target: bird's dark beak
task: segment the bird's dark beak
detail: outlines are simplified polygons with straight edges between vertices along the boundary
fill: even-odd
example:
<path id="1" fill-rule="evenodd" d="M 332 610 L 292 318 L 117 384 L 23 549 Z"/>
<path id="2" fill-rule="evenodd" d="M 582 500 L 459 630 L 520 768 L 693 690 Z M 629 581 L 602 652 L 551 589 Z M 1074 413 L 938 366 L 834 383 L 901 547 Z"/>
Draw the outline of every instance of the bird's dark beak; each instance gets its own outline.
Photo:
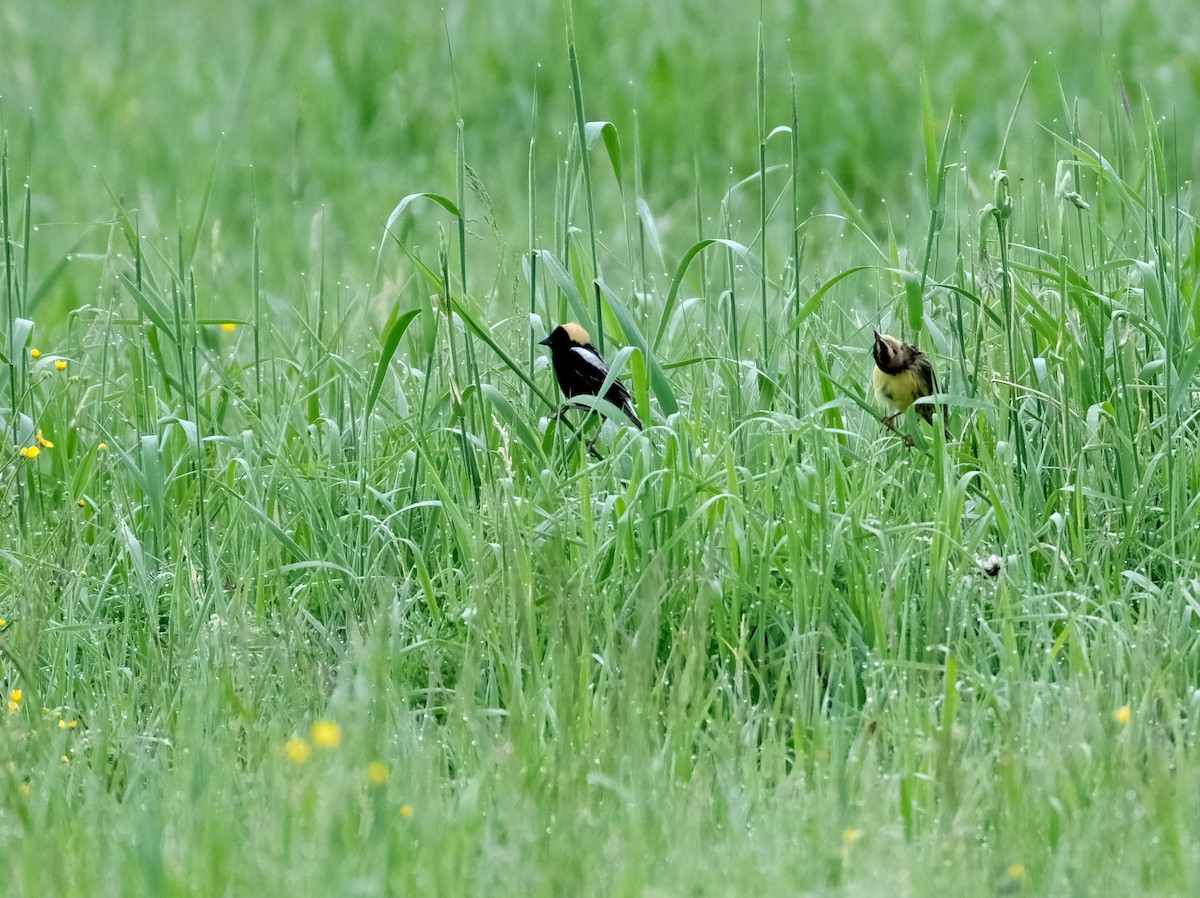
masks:
<path id="1" fill-rule="evenodd" d="M 877 330 L 873 329 L 874 340 L 877 344 L 880 340 L 881 335 Z"/>
<path id="2" fill-rule="evenodd" d="M 547 335 L 547 337 L 540 341 L 539 340 L 539 345 L 551 346 L 551 337 Z"/>

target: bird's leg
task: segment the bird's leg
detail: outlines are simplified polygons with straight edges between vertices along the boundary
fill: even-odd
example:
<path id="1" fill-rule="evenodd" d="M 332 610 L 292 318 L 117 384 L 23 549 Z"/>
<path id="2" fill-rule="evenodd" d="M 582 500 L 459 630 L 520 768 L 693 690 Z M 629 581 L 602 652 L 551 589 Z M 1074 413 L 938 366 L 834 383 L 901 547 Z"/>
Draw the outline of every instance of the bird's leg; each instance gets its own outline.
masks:
<path id="1" fill-rule="evenodd" d="M 603 456 L 594 448 L 596 443 L 603 431 L 604 419 L 598 415 L 594 415 L 589 414 L 584 425 L 585 427 L 591 422 L 594 416 L 596 423 L 596 430 L 593 436 L 587 444 L 587 451 L 589 455 L 598 460 L 603 460 Z"/>
<path id="2" fill-rule="evenodd" d="M 593 446 L 600 436 L 601 431 L 599 428 L 596 433 L 587 444 L 586 449 L 589 455 L 598 460 L 603 460 L 603 458 Z M 564 404 L 560 408 L 556 417 L 569 427 L 569 421 L 565 415 L 571 406 Z M 580 427 L 574 431 L 576 435 L 582 437 L 582 432 L 590 419 L 590 415 Z"/>
<path id="3" fill-rule="evenodd" d="M 598 460 L 603 460 L 603 456 L 593 447 L 600 435 L 602 430 L 602 426 L 587 444 L 586 449 L 589 455 Z M 558 410 L 554 417 L 561 421 L 565 426 L 571 427 L 567 414 L 568 410 L 573 407 L 564 403 Z M 572 428 L 573 434 L 582 438 L 582 432 L 586 427 L 591 418 L 590 414 L 579 428 Z"/>
<path id="4" fill-rule="evenodd" d="M 899 437 L 910 451 L 915 447 L 915 440 L 908 434 L 904 433 L 896 428 L 894 421 L 902 413 L 897 413 L 879 419 L 882 425 L 887 429 Z"/>

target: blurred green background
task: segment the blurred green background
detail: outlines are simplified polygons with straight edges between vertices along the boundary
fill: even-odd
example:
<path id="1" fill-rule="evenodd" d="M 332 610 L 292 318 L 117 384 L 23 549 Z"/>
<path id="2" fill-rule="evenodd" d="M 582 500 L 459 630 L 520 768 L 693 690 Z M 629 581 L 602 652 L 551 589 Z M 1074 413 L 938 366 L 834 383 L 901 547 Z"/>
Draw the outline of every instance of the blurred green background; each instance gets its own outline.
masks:
<path id="1" fill-rule="evenodd" d="M 544 221 L 573 122 L 564 7 L 555 0 L 425 3 L 360 2 L 351 7 L 320 1 L 166 5 L 137 0 L 103 3 L 7 3 L 1 8 L 0 106 L 14 180 L 29 173 L 37 239 L 33 280 L 69 250 L 98 253 L 107 245 L 114 204 L 105 186 L 137 213 L 144 234 L 192 236 L 209 178 L 215 172 L 199 258 L 221 270 L 211 291 L 214 315 L 235 310 L 248 294 L 250 232 L 256 211 L 262 228 L 264 285 L 286 293 L 313 263 L 314 217 L 321 217 L 325 256 L 347 283 L 364 278 L 387 214 L 402 196 L 419 190 L 454 194 L 456 99 L 464 126 L 466 161 L 477 174 L 495 214 L 493 232 L 482 196 L 470 211 L 475 233 L 494 253 L 472 249 L 472 258 L 505 265 L 528 245 L 528 165 L 531 137 Z M 629 165 L 636 134 L 645 200 L 659 219 L 671 260 L 694 238 L 696 196 L 713 208 L 729 186 L 757 169 L 755 71 L 760 7 L 764 30 L 767 129 L 789 123 L 792 84 L 799 98 L 801 203 L 819 210 L 830 203 L 821 175 L 827 170 L 873 221 L 923 195 L 920 72 L 924 65 L 940 126 L 952 113 L 959 121 L 961 150 L 987 194 L 985 160 L 994 160 L 1027 73 L 1030 79 L 1008 161 L 1048 180 L 1055 157 L 1035 158 L 1031 145 L 1053 149 L 1036 128 L 1061 129 L 1069 109 L 1103 152 L 1126 91 L 1133 117 L 1141 117 L 1143 91 L 1155 111 L 1193 122 L 1200 83 L 1200 30 L 1188 0 L 1102 2 L 766 2 L 733 9 L 706 2 L 577 4 L 574 23 L 588 118 L 616 123 Z M 41 316 L 57 319 L 69 306 L 88 301 L 98 271 L 75 263 Z M 1195 135 L 1179 132 L 1179 178 L 1190 179 L 1196 155 Z M 597 190 L 601 207 L 616 201 L 615 190 Z M 785 161 L 781 141 L 768 162 Z"/>

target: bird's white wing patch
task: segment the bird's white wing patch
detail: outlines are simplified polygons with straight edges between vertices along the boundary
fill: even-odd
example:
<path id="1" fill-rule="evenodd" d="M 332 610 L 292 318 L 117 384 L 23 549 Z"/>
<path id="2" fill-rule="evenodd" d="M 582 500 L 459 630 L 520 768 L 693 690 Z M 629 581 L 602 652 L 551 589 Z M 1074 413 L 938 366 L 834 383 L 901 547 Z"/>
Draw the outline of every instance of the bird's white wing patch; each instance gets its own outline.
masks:
<path id="1" fill-rule="evenodd" d="M 583 372 L 587 372 L 597 378 L 597 386 L 602 383 L 610 370 L 603 360 L 596 353 L 585 348 L 576 346 L 570 349 L 571 356 Z"/>

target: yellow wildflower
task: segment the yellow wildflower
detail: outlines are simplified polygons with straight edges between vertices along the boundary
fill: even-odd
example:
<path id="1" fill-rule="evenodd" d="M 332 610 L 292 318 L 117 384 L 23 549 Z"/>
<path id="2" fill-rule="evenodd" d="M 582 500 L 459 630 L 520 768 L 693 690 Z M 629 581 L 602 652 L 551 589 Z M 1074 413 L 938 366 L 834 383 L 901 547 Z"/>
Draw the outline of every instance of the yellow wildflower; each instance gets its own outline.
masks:
<path id="1" fill-rule="evenodd" d="M 389 778 L 390 772 L 388 767 L 385 763 L 378 761 L 374 761 L 367 765 L 366 773 L 368 781 L 373 785 L 380 786 L 386 783 Z"/>
<path id="2" fill-rule="evenodd" d="M 411 805 L 406 803 L 400 806 L 399 811 L 400 816 L 407 820 L 413 818 L 413 809 Z"/>
<path id="3" fill-rule="evenodd" d="M 19 793 L 24 797 L 28 797 L 31 795 L 32 789 L 31 785 L 27 782 L 22 782 L 18 787 Z"/>
<path id="4" fill-rule="evenodd" d="M 19 451 L 20 455 L 28 459 L 36 459 L 40 453 L 40 449 L 36 444 L 28 447 L 22 447 Z"/>
<path id="5" fill-rule="evenodd" d="M 0 618 L 0 630 L 4 629 L 7 625 L 7 620 L 2 618 Z"/>
<path id="6" fill-rule="evenodd" d="M 35 360 L 39 360 L 42 354 L 39 349 L 35 348 L 31 348 L 30 353 L 31 357 Z"/>
<path id="7" fill-rule="evenodd" d="M 863 834 L 861 829 L 853 827 L 848 827 L 842 831 L 842 841 L 845 846 L 849 846 L 853 845 L 860 840 Z"/>
<path id="8" fill-rule="evenodd" d="M 335 749 L 341 745 L 343 737 L 341 726 L 329 720 L 319 720 L 313 723 L 311 731 L 311 739 L 317 747 L 325 749 Z"/>
<path id="9" fill-rule="evenodd" d="M 69 721 L 65 719 L 59 719 L 57 724 L 59 728 L 66 729 L 76 729 L 78 726 L 78 720 L 73 719 Z"/>
<path id="10" fill-rule="evenodd" d="M 1113 711 L 1113 718 L 1116 723 L 1121 726 L 1127 726 L 1131 721 L 1131 709 L 1129 705 L 1124 705 Z"/>
<path id="11" fill-rule="evenodd" d="M 221 330 L 227 333 L 235 331 L 237 327 L 237 324 L 232 322 L 226 322 L 221 324 Z"/>
<path id="12" fill-rule="evenodd" d="M 303 737 L 294 737 L 285 744 L 285 754 L 288 760 L 298 765 L 306 763 L 309 759 L 311 755 L 311 746 Z"/>
<path id="13" fill-rule="evenodd" d="M 38 429 L 36 436 L 37 444 L 42 448 L 54 448 L 55 443 L 45 438 L 41 429 Z"/>
<path id="14" fill-rule="evenodd" d="M 104 442 L 100 442 L 97 447 L 98 451 L 103 452 L 108 451 L 108 445 Z"/>
<path id="15" fill-rule="evenodd" d="M 60 359 L 55 361 L 55 369 L 61 372 L 66 370 L 68 364 L 66 360 Z"/>
<path id="16" fill-rule="evenodd" d="M 18 710 L 23 699 L 23 691 L 20 689 L 12 689 L 9 695 L 8 707 L 9 713 L 13 713 Z"/>

